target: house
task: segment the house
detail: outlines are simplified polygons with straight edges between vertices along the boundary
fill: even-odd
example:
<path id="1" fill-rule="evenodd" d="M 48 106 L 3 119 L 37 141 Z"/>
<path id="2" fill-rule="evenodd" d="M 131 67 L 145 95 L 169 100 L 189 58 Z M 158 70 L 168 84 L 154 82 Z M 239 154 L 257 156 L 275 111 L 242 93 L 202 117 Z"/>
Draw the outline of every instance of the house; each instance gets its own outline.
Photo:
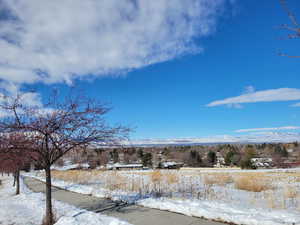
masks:
<path id="1" fill-rule="evenodd" d="M 132 164 L 124 164 L 116 163 L 112 164 L 110 163 L 106 165 L 106 168 L 109 170 L 127 170 L 140 169 L 144 169 L 143 165 L 138 163 Z"/>
<path id="2" fill-rule="evenodd" d="M 181 168 L 184 164 L 185 163 L 180 163 L 172 161 L 170 162 L 162 162 L 160 165 L 162 169 L 177 169 Z"/>
<path id="3" fill-rule="evenodd" d="M 225 160 L 223 156 L 222 156 L 220 152 L 217 152 L 216 155 L 216 165 L 215 163 L 214 167 L 220 168 L 224 166 L 225 166 Z"/>
<path id="4" fill-rule="evenodd" d="M 271 159 L 273 158 L 252 158 L 251 161 L 254 166 L 258 168 L 268 168 L 272 167 L 273 160 Z"/>

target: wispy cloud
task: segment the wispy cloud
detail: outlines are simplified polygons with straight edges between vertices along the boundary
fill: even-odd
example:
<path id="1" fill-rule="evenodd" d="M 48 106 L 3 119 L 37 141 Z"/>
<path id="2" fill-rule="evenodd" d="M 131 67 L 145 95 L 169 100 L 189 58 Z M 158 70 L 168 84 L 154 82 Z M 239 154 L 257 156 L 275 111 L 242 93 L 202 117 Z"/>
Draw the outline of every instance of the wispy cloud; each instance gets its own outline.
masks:
<path id="1" fill-rule="evenodd" d="M 245 93 L 241 95 L 234 97 L 227 98 L 222 100 L 217 100 L 210 103 L 205 106 L 209 107 L 213 107 L 222 105 L 226 105 L 230 106 L 236 104 L 263 102 L 288 101 L 299 100 L 300 100 L 300 89 L 290 88 L 268 89 L 269 90 L 256 91 L 252 88 Z M 299 106 L 300 106 L 300 102 L 299 105 L 297 104 L 292 106 Z"/>
<path id="2" fill-rule="evenodd" d="M 300 107 L 300 103 L 299 102 L 291 105 L 289 106 L 293 107 Z"/>
<path id="3" fill-rule="evenodd" d="M 203 51 L 203 46 L 196 44 L 195 39 L 207 36 L 215 32 L 217 20 L 227 3 L 232 4 L 233 0 L 160 0 L 156 1 L 142 0 L 53 0 L 49 1 L 31 0 L 2 0 L 0 6 L 1 17 L 0 22 L 0 79 L 10 82 L 19 83 L 25 83 L 44 82 L 48 83 L 59 82 L 66 82 L 70 83 L 77 78 L 84 78 L 88 76 L 104 76 L 121 73 L 144 67 L 148 65 L 173 59 L 182 55 Z"/>
<path id="4" fill-rule="evenodd" d="M 300 129 L 300 127 L 298 126 L 283 126 L 285 127 L 281 127 L 265 128 L 258 128 L 242 129 L 241 129 L 234 131 L 240 133 L 247 132 L 256 132 L 267 131 L 271 131 L 288 130 L 296 130 Z"/>

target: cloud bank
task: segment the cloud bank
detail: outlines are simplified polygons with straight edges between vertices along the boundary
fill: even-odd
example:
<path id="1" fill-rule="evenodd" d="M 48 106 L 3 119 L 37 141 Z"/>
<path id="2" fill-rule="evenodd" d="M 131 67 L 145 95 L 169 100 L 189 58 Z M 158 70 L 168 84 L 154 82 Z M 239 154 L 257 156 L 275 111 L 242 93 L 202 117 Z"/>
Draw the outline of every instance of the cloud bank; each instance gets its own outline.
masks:
<path id="1" fill-rule="evenodd" d="M 238 133 L 249 132 L 253 132 L 270 131 L 287 130 L 296 130 L 300 129 L 300 127 L 298 126 L 283 126 L 285 127 L 281 127 L 265 128 L 257 128 L 245 129 L 241 129 L 234 131 Z"/>
<path id="2" fill-rule="evenodd" d="M 229 0 L 160 0 L 156 1 L 144 0 L 25 0 L 1 0 L 0 5 L 0 79 L 5 81 L 19 84 L 41 82 L 49 83 L 60 82 L 66 82 L 70 83 L 75 79 L 91 76 L 104 76 L 121 73 L 144 67 L 148 65 L 173 59 L 181 55 L 203 51 L 203 47 L 195 44 L 196 39 L 209 35 L 215 32 L 217 20 L 227 4 L 234 2 Z"/>
<path id="3" fill-rule="evenodd" d="M 213 107 L 222 105 L 226 105 L 230 106 L 235 105 L 239 105 L 243 103 L 248 103 L 265 102 L 286 101 L 300 100 L 300 89 L 290 88 L 281 88 L 277 89 L 272 89 L 260 91 L 254 91 L 252 88 L 251 91 L 243 94 L 239 96 L 227 98 L 226 99 L 214 101 L 206 105 L 208 107 Z M 291 106 L 300 106 L 300 102 L 299 104 L 295 104 Z"/>

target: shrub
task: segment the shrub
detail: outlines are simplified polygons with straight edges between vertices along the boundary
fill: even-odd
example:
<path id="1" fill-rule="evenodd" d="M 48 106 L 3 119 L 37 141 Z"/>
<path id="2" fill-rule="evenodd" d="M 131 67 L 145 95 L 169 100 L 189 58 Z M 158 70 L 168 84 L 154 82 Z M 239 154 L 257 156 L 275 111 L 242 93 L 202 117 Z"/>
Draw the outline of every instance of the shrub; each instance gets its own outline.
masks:
<path id="1" fill-rule="evenodd" d="M 230 150 L 225 156 L 225 164 L 229 166 L 232 165 L 238 165 L 239 161 L 240 161 L 240 157 L 239 153 L 235 152 L 237 151 Z"/>
<path id="2" fill-rule="evenodd" d="M 285 147 L 281 147 L 280 145 L 276 145 L 275 150 L 274 148 L 274 153 L 282 157 L 287 157 L 288 155 L 288 153 Z"/>
<path id="3" fill-rule="evenodd" d="M 193 150 L 191 151 L 190 151 L 188 159 L 187 165 L 193 167 L 198 167 L 202 165 L 202 159 L 200 155 L 197 151 Z"/>
<path id="4" fill-rule="evenodd" d="M 236 152 L 231 151 L 227 152 L 227 153 L 225 157 L 225 164 L 229 166 L 230 164 L 231 166 L 233 155 L 234 157 L 235 153 Z"/>
<path id="5" fill-rule="evenodd" d="M 147 153 L 143 154 L 142 158 L 142 162 L 143 166 L 148 167 L 148 166 L 152 166 L 152 154 L 150 153 Z"/>
<path id="6" fill-rule="evenodd" d="M 252 163 L 251 158 L 248 158 L 241 160 L 240 165 L 242 169 L 256 169 L 256 166 Z"/>
<path id="7" fill-rule="evenodd" d="M 209 151 L 207 155 L 208 162 L 213 164 L 214 163 L 216 162 L 216 153 L 213 151 Z"/>

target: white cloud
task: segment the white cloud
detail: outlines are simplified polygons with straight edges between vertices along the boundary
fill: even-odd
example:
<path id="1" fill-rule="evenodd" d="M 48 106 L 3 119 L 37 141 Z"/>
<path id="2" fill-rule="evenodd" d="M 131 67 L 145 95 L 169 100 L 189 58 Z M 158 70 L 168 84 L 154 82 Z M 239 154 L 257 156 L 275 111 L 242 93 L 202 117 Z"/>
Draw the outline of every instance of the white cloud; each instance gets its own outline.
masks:
<path id="1" fill-rule="evenodd" d="M 283 127 L 264 128 L 257 128 L 245 129 L 241 129 L 234 131 L 239 133 L 246 132 L 254 132 L 269 131 L 287 130 L 296 130 L 300 129 L 300 127 L 298 126 L 285 126 Z"/>
<path id="2" fill-rule="evenodd" d="M 253 86 L 249 85 L 251 86 L 246 86 L 245 89 L 245 93 L 247 94 L 256 92 L 255 91 L 255 90 L 254 86 Z"/>
<path id="3" fill-rule="evenodd" d="M 300 102 L 290 105 L 292 107 L 300 107 Z"/>
<path id="4" fill-rule="evenodd" d="M 229 105 L 247 103 L 266 102 L 283 101 L 287 101 L 300 100 L 300 89 L 290 88 L 280 88 L 278 89 L 272 89 L 260 91 L 254 91 L 254 89 L 250 92 L 240 95 L 241 96 L 232 97 L 221 100 L 214 101 L 206 105 L 208 107 L 213 107 L 221 105 Z"/>
<path id="5" fill-rule="evenodd" d="M 21 96 L 20 102 L 24 105 L 27 106 L 32 106 L 47 111 L 52 110 L 43 107 L 42 99 L 40 94 L 36 92 L 23 92 L 21 91 L 19 86 L 14 84 L 15 83 L 7 82 L 0 82 L 0 104 L 4 104 L 8 102 L 19 95 Z M 0 109 L 0 117 L 10 116 L 11 115 L 7 113 L 7 111 Z M 10 98 L 6 98 L 7 96 L 12 97 Z"/>
<path id="6" fill-rule="evenodd" d="M 82 78 L 93 75 L 100 76 L 124 72 L 175 58 L 184 54 L 199 52 L 203 50 L 201 46 L 196 46 L 195 39 L 214 33 L 217 20 L 226 4 L 234 1 L 220 0 L 120 0 L 2 0 L 0 6 L 0 14 L 5 15 L 0 18 L 0 79 L 20 84 L 25 83 L 44 82 L 48 83 L 59 82 L 66 82 L 70 83 L 77 78 Z"/>

